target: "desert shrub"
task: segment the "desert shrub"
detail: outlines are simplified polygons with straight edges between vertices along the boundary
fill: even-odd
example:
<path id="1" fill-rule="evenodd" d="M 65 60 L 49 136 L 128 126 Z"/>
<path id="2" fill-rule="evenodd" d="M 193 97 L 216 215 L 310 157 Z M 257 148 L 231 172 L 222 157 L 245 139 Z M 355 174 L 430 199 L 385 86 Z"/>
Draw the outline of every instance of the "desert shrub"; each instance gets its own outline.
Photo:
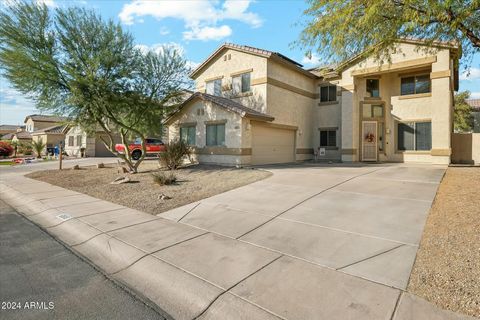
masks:
<path id="1" fill-rule="evenodd" d="M 170 143 L 166 145 L 166 150 L 158 155 L 159 157 L 161 165 L 165 166 L 171 170 L 174 170 L 181 166 L 185 157 L 189 157 L 191 154 L 191 150 L 189 146 L 182 140 L 175 140 L 170 142 Z"/>
<path id="2" fill-rule="evenodd" d="M 154 182 L 158 184 L 159 185 L 169 185 L 174 184 L 177 180 L 177 178 L 173 172 L 166 173 L 164 172 L 160 172 L 152 174 Z"/>
<path id="3" fill-rule="evenodd" d="M 9 156 L 13 153 L 14 149 L 11 144 L 5 141 L 0 141 L 0 156 L 4 157 L 8 157 Z"/>

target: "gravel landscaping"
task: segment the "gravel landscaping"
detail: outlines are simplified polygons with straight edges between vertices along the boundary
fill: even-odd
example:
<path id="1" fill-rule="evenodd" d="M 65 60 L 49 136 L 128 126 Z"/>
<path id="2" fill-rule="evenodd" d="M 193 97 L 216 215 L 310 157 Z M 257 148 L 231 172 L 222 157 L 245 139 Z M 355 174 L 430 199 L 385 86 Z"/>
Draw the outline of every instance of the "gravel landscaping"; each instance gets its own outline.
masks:
<path id="1" fill-rule="evenodd" d="M 438 191 L 427 221 L 416 260 L 407 290 L 428 300 L 443 308 L 473 316 L 480 317 L 480 187 L 480 167 L 449 167 Z"/>
<path id="2" fill-rule="evenodd" d="M 154 184 L 152 174 L 162 171 L 158 169 L 158 161 L 151 160 L 142 163 L 137 174 L 130 175 L 131 182 L 117 185 L 109 184 L 116 178 L 122 176 L 117 171 L 116 165 L 99 169 L 90 167 L 77 170 L 70 169 L 66 170 L 52 170 L 38 171 L 27 175 L 27 177 L 39 180 L 68 189 L 83 193 L 101 199 L 153 214 L 156 214 L 227 191 L 269 177 L 272 173 L 256 169 L 245 169 L 208 165 L 196 165 L 176 170 L 177 181 L 174 185 L 162 186 Z M 162 200 L 162 194 L 172 199 Z"/>

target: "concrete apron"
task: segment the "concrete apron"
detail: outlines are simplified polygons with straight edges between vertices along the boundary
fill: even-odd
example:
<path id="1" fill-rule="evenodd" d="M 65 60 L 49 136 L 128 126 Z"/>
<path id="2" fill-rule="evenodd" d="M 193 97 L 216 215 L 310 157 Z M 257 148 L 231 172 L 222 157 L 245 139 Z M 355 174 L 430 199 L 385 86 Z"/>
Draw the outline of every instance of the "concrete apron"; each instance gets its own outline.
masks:
<path id="1" fill-rule="evenodd" d="M 366 240 L 352 233 L 347 240 L 330 228 L 324 238 L 316 239 L 315 221 L 302 222 L 312 217 L 301 213 L 315 208 L 316 203 L 303 203 L 306 210 L 291 211 L 282 219 L 271 219 L 300 199 L 303 191 L 310 197 L 314 195 L 294 185 L 287 189 L 294 194 L 283 202 L 270 205 L 259 205 L 260 213 L 250 212 L 243 202 L 235 204 L 238 198 L 232 197 L 232 191 L 247 197 L 258 195 L 250 185 L 170 211 L 161 216 L 155 216 L 17 175 L 0 182 L 0 197 L 22 214 L 105 272 L 110 277 L 122 283 L 176 319 L 420 319 L 466 319 L 466 317 L 436 308 L 431 304 L 402 290 L 394 285 L 387 285 L 388 279 L 369 279 L 369 273 L 382 271 L 386 261 L 397 260 L 404 254 L 392 254 L 395 250 L 407 251 L 406 256 L 411 257 L 412 246 L 377 242 L 374 237 Z M 272 196 L 277 191 L 282 193 L 282 187 L 272 185 L 281 182 L 282 175 L 278 174 L 268 185 L 258 182 L 265 197 Z M 355 251 L 359 248 L 370 257 L 378 252 L 385 252 L 359 268 L 353 268 L 346 256 L 355 261 L 365 259 Z M 292 242 L 284 247 L 278 247 L 271 235 L 278 233 L 287 236 L 280 240 Z M 299 219 L 308 229 L 285 226 Z M 325 189 L 338 182 L 335 178 L 323 179 Z M 312 199 L 328 206 L 329 197 L 322 199 Z M 332 240 L 339 242 L 339 246 L 329 243 L 322 248 L 321 244 Z M 308 248 L 312 244 L 322 252 L 310 252 Z M 408 235 L 397 235 L 400 240 L 410 239 Z M 357 243 L 360 247 L 352 247 L 351 243 Z M 222 215 L 228 216 L 227 220 L 218 217 Z"/>

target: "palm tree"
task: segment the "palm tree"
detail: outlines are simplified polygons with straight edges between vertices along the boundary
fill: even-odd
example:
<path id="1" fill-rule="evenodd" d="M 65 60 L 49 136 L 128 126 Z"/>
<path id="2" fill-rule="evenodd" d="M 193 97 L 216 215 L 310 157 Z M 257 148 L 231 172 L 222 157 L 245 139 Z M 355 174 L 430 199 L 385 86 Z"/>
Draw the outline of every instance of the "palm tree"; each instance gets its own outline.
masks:
<path id="1" fill-rule="evenodd" d="M 37 156 L 37 158 L 41 158 L 42 153 L 46 145 L 43 141 L 41 137 L 40 139 L 36 140 L 32 140 L 31 144 Z"/>

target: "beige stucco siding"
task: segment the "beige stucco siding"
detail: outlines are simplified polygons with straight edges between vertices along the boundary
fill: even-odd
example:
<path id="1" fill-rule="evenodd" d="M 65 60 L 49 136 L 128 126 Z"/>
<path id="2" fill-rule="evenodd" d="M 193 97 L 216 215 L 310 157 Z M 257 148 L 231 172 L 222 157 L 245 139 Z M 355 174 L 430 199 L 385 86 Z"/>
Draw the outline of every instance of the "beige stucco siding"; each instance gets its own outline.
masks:
<path id="1" fill-rule="evenodd" d="M 227 97 L 232 97 L 231 89 L 232 81 L 232 75 L 243 71 L 251 73 L 250 78 L 252 83 L 265 78 L 267 75 L 267 58 L 237 51 L 236 50 L 226 49 L 221 54 L 216 57 L 204 68 L 202 72 L 195 80 L 196 91 L 205 92 L 205 82 L 215 78 L 221 78 L 222 82 L 222 94 Z M 255 85 L 251 87 L 253 93 L 244 98 L 241 98 L 235 101 L 242 103 L 246 101 L 251 101 L 250 107 L 261 112 L 265 112 L 266 96 L 266 85 Z"/>

